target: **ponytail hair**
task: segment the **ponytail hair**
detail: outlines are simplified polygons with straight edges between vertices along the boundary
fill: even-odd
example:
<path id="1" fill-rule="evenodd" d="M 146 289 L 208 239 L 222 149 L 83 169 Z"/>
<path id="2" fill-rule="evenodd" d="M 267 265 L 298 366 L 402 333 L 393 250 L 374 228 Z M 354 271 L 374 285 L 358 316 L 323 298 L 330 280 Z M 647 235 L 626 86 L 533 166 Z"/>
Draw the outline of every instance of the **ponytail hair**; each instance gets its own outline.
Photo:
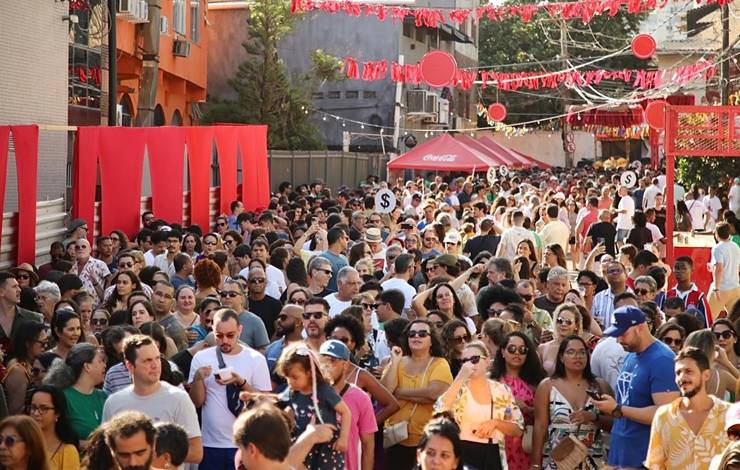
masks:
<path id="1" fill-rule="evenodd" d="M 48 372 L 44 380 L 44 384 L 52 385 L 62 390 L 66 389 L 78 381 L 84 369 L 84 365 L 93 362 L 98 352 L 98 347 L 88 343 L 77 343 L 68 353 L 66 360 L 55 360 Z"/>

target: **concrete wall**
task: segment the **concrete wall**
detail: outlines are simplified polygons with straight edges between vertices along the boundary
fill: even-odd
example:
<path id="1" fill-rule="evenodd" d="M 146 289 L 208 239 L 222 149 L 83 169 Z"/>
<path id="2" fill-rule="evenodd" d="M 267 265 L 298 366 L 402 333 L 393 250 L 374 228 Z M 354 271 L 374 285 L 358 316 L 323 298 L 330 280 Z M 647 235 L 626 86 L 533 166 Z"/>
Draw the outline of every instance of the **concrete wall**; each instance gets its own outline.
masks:
<path id="1" fill-rule="evenodd" d="M 69 3 L 46 0 L 24 0 L 20 1 L 3 1 L 0 24 L 0 125 L 17 124 L 50 124 L 63 126 L 67 124 L 68 42 L 68 23 L 61 20 L 68 11 Z M 65 192 L 65 175 L 67 155 L 67 132 L 40 131 L 39 151 L 38 200 L 62 197 Z M 17 192 L 15 156 L 12 147 L 9 156 L 4 211 L 14 211 L 17 207 Z"/>
<path id="2" fill-rule="evenodd" d="M 554 166 L 565 166 L 565 154 L 563 150 L 561 135 L 559 132 L 542 132 L 538 131 L 522 136 L 508 138 L 502 133 L 488 134 L 492 139 L 502 145 Z M 579 131 L 574 131 L 574 135 L 576 144 L 575 163 L 583 159 L 594 159 L 596 146 L 593 135 L 587 132 Z"/>
<path id="3" fill-rule="evenodd" d="M 234 8 L 225 9 L 210 9 L 208 13 L 208 20 L 210 24 L 203 33 L 208 35 L 209 42 L 208 57 L 208 73 L 207 96 L 232 100 L 237 98 L 237 94 L 229 84 L 228 80 L 234 77 L 241 63 L 247 60 L 247 55 L 241 44 L 247 40 L 247 21 L 249 17 L 248 8 Z"/>

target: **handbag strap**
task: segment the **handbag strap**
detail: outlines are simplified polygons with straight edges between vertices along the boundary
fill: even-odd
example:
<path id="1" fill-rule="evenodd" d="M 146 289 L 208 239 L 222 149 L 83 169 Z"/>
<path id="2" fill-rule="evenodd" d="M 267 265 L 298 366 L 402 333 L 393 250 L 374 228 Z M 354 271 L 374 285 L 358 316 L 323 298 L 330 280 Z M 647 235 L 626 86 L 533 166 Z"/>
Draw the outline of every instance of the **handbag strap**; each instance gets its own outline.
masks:
<path id="1" fill-rule="evenodd" d="M 216 354 L 218 363 L 220 369 L 222 369 L 226 367 L 221 350 L 217 346 L 216 350 Z"/>
<path id="2" fill-rule="evenodd" d="M 425 378 L 430 366 L 434 359 L 434 357 L 431 357 L 422 375 L 420 386 L 419 389 L 424 383 L 424 378 Z M 408 421 L 410 421 L 414 414 L 417 408 L 418 404 L 419 403 L 415 403 L 409 416 Z"/>

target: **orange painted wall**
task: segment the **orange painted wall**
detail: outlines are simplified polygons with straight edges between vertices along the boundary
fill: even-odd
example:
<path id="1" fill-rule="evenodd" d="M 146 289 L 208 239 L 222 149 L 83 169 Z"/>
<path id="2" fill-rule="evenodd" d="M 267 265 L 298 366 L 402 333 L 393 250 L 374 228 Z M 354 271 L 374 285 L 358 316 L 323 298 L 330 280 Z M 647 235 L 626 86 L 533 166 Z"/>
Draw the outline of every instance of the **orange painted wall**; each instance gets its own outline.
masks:
<path id="1" fill-rule="evenodd" d="M 184 125 L 192 124 L 190 117 L 190 103 L 206 100 L 208 35 L 206 28 L 207 0 L 198 0 L 200 4 L 200 40 L 196 43 L 192 42 L 190 35 L 192 19 L 189 6 L 192 0 L 186 0 L 187 23 L 185 36 L 174 32 L 173 0 L 161 0 L 162 6 L 161 15 L 169 19 L 169 33 L 160 35 L 160 47 L 159 78 L 157 90 L 157 103 L 163 107 L 166 123 L 169 125 L 176 110 L 182 115 Z M 138 103 L 139 79 L 142 67 L 141 52 L 142 41 L 141 31 L 144 25 L 130 23 L 120 18 L 116 20 L 117 32 L 118 66 L 119 85 L 117 94 L 119 103 L 124 94 L 128 95 L 133 103 L 134 113 Z M 191 41 L 189 57 L 177 57 L 172 53 L 175 39 L 186 39 Z"/>

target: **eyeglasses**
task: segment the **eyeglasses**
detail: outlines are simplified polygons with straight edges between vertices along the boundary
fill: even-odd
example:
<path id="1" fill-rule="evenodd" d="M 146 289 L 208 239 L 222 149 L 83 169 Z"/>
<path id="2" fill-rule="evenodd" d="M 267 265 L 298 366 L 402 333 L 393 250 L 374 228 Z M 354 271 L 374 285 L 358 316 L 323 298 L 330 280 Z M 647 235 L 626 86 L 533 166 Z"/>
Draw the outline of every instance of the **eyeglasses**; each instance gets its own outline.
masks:
<path id="1" fill-rule="evenodd" d="M 252 284 L 261 284 L 266 282 L 267 281 L 263 278 L 256 278 L 252 279 L 249 279 L 248 282 Z"/>
<path id="2" fill-rule="evenodd" d="M 306 305 L 304 304 L 308 301 L 305 299 L 292 299 L 287 302 L 292 304 L 299 305 Z"/>
<path id="3" fill-rule="evenodd" d="M 37 377 L 43 373 L 46 373 L 46 370 L 38 367 L 35 367 L 31 368 L 31 375 Z"/>
<path id="4" fill-rule="evenodd" d="M 677 348 L 681 348 L 683 344 L 683 340 L 681 339 L 677 339 L 670 337 L 663 337 L 662 340 L 667 346 L 671 346 L 675 345 Z"/>
<path id="5" fill-rule="evenodd" d="M 504 309 L 496 309 L 492 307 L 491 306 L 488 310 L 488 314 L 491 316 L 497 317 L 501 315 L 502 312 L 503 314 Z"/>
<path id="6" fill-rule="evenodd" d="M 479 363 L 481 359 L 482 356 L 478 355 L 475 355 L 468 358 L 463 358 L 460 360 L 461 364 L 466 364 L 464 363 L 470 362 L 475 365 Z"/>
<path id="7" fill-rule="evenodd" d="M 456 336 L 452 338 L 454 342 L 460 344 L 470 341 L 470 335 L 464 335 L 462 336 Z"/>
<path id="8" fill-rule="evenodd" d="M 20 442 L 24 442 L 23 441 L 20 437 L 12 436 L 13 435 L 4 436 L 0 435 L 0 443 L 4 444 L 6 446 L 5 447 L 9 448 L 13 447 L 16 443 Z"/>
<path id="9" fill-rule="evenodd" d="M 107 325 L 108 323 L 108 319 L 104 318 L 94 318 L 90 321 L 92 325 Z"/>
<path id="10" fill-rule="evenodd" d="M 634 292 L 637 295 L 643 296 L 648 294 L 652 291 L 645 289 L 635 289 Z"/>
<path id="11" fill-rule="evenodd" d="M 317 269 L 315 270 L 323 273 L 327 275 L 332 275 L 332 271 L 331 270 L 323 269 Z"/>
<path id="12" fill-rule="evenodd" d="M 27 409 L 29 415 L 32 415 L 38 413 L 42 415 L 43 415 L 50 411 L 56 409 L 53 407 L 43 406 L 29 405 Z"/>
<path id="13" fill-rule="evenodd" d="M 215 225 L 222 227 L 227 225 L 228 224 L 224 222 L 220 222 Z"/>
<path id="14" fill-rule="evenodd" d="M 87 246 L 85 245 L 75 245 L 75 249 L 78 250 L 83 250 L 87 248 Z"/>
<path id="15" fill-rule="evenodd" d="M 560 317 L 555 321 L 560 325 L 571 326 L 575 324 L 576 323 L 575 320 L 567 319 Z"/>
<path id="16" fill-rule="evenodd" d="M 229 245 L 232 243 L 234 243 L 234 240 L 233 240 L 227 239 L 229 240 L 224 240 L 224 244 Z"/>
<path id="17" fill-rule="evenodd" d="M 234 291 L 222 291 L 218 294 L 222 297 L 227 298 L 233 298 L 242 295 L 240 292 Z"/>
<path id="18" fill-rule="evenodd" d="M 623 273 L 625 271 L 621 268 L 611 268 L 613 269 L 608 269 L 607 272 L 608 275 L 618 275 Z"/>
<path id="19" fill-rule="evenodd" d="M 584 349 L 578 350 L 572 349 L 568 349 L 563 353 L 567 356 L 572 357 L 587 357 L 588 352 Z"/>
<path id="20" fill-rule="evenodd" d="M 45 349 L 48 349 L 49 345 L 49 340 L 47 339 L 45 340 L 35 340 L 35 343 L 37 343 Z"/>
<path id="21" fill-rule="evenodd" d="M 217 242 L 213 241 L 205 241 L 202 243 L 208 246 L 216 246 L 217 244 Z"/>
<path id="22" fill-rule="evenodd" d="M 426 267 L 425 271 L 427 272 L 431 272 L 435 270 L 436 268 L 436 266 L 430 266 Z"/>
<path id="23" fill-rule="evenodd" d="M 317 320 L 321 319 L 324 315 L 324 313 L 322 312 L 303 312 L 302 316 L 304 320 L 309 320 L 312 318 L 316 320 Z"/>
<path id="24" fill-rule="evenodd" d="M 506 351 L 510 354 L 526 355 L 528 352 L 528 347 L 524 345 L 519 346 L 513 345 L 509 345 L 506 347 Z"/>
<path id="25" fill-rule="evenodd" d="M 425 338 L 430 336 L 430 332 L 426 330 L 409 330 L 407 334 L 408 339 L 409 338 L 415 338 L 413 337 Z"/>
<path id="26" fill-rule="evenodd" d="M 361 303 L 361 307 L 362 305 L 363 309 L 370 310 L 376 309 L 378 306 L 378 304 L 375 304 Z"/>
<path id="27" fill-rule="evenodd" d="M 532 294 L 519 294 L 519 295 L 523 300 L 527 302 L 531 301 L 534 297 L 534 295 Z"/>
<path id="28" fill-rule="evenodd" d="M 135 263 L 131 262 L 133 263 L 119 263 L 118 266 L 121 269 L 128 269 L 133 268 L 133 267 Z"/>
<path id="29" fill-rule="evenodd" d="M 32 277 L 30 275 L 26 274 L 18 274 L 17 277 L 17 279 L 22 280 L 28 280 Z"/>
<path id="30" fill-rule="evenodd" d="M 714 335 L 717 340 L 721 339 L 725 339 L 726 340 L 731 338 L 735 335 L 734 334 L 731 330 L 724 330 L 726 331 L 718 332 L 714 332 Z"/>

